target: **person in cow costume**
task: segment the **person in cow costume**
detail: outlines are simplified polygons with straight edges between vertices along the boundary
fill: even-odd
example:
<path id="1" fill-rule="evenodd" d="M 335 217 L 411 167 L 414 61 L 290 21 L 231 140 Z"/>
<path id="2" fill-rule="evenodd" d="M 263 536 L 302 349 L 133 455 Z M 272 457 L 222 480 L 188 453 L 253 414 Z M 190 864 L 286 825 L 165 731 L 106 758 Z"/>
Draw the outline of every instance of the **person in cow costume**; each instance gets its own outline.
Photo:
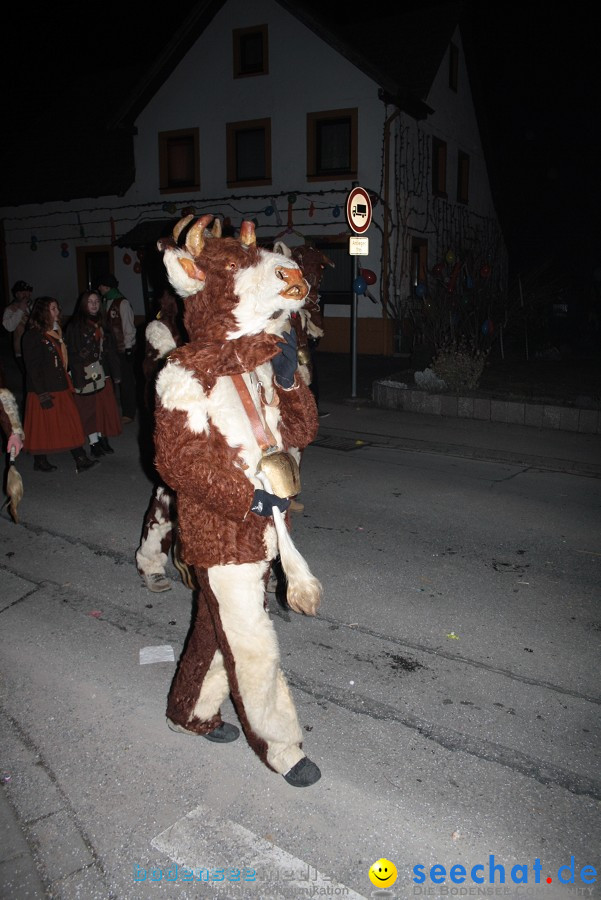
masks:
<path id="1" fill-rule="evenodd" d="M 184 298 L 184 323 L 190 342 L 172 351 L 156 380 L 155 427 L 155 465 L 163 480 L 176 492 L 181 557 L 193 570 L 198 588 L 194 621 L 171 686 L 167 704 L 167 723 L 172 730 L 222 743 L 237 739 L 239 728 L 222 720 L 219 707 L 230 693 L 248 743 L 267 766 L 298 788 L 314 784 L 322 773 L 302 750 L 302 735 L 292 697 L 280 667 L 277 638 L 265 604 L 265 588 L 272 562 L 279 555 L 287 580 L 287 604 L 297 612 L 315 616 L 321 600 L 322 588 L 291 539 L 288 520 L 290 500 L 299 490 L 298 464 L 302 450 L 315 438 L 319 425 L 314 397 L 297 370 L 296 337 L 290 321 L 291 314 L 302 307 L 309 290 L 298 265 L 285 256 L 257 247 L 253 222 L 242 222 L 239 238 L 208 235 L 209 215 L 194 221 L 190 215 L 177 224 L 173 238 L 159 243 L 172 288 Z"/>
<path id="2" fill-rule="evenodd" d="M 171 583 L 166 574 L 166 566 L 171 551 L 173 556 L 173 561 L 187 587 L 192 588 L 193 582 L 189 571 L 179 558 L 177 550 L 177 525 L 176 498 L 174 492 L 158 479 L 153 488 L 151 500 L 144 517 L 140 542 L 135 555 L 136 567 L 143 582 L 150 591 L 157 593 L 171 590 Z M 158 372 L 171 352 L 188 340 L 180 320 L 180 311 L 177 298 L 169 290 L 165 290 L 159 299 L 159 307 L 156 317 L 147 324 L 145 331 L 145 353 L 142 365 L 145 386 L 144 399 L 148 415 L 154 420 L 155 383 Z"/>

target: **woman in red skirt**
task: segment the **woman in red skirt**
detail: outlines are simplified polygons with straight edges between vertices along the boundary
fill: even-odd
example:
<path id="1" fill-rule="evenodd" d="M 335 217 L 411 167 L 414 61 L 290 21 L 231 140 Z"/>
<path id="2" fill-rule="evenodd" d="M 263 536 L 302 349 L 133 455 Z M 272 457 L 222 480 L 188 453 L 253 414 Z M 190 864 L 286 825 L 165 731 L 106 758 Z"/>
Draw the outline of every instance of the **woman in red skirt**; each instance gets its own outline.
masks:
<path id="1" fill-rule="evenodd" d="M 60 308 L 56 299 L 49 297 L 39 297 L 35 302 L 22 343 L 23 360 L 26 371 L 25 439 L 24 449 L 34 455 L 34 470 L 50 472 L 58 468 L 47 460 L 47 453 L 70 451 L 75 460 L 77 473 L 90 468 L 98 462 L 88 458 L 83 448 L 85 438 L 77 408 L 74 401 L 72 383 L 68 373 L 67 352 L 59 322 Z"/>
<path id="2" fill-rule="evenodd" d="M 67 327 L 65 336 L 69 359 L 69 368 L 75 392 L 75 400 L 81 419 L 83 430 L 88 437 L 91 455 L 96 459 L 114 452 L 107 439 L 122 434 L 121 416 L 112 384 L 120 382 L 120 364 L 112 332 L 103 326 L 100 295 L 96 292 L 85 291 L 78 300 L 75 311 Z"/>

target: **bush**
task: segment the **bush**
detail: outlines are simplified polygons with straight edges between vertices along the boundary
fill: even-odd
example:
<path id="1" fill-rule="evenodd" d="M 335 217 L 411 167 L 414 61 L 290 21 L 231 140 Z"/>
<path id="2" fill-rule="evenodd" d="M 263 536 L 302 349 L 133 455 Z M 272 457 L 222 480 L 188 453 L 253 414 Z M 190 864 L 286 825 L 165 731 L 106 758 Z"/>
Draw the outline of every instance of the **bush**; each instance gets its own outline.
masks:
<path id="1" fill-rule="evenodd" d="M 432 361 L 431 368 L 437 376 L 446 382 L 448 390 L 455 392 L 459 392 L 463 390 L 473 390 L 478 387 L 489 351 L 476 348 L 465 341 L 447 343 L 442 347 Z"/>

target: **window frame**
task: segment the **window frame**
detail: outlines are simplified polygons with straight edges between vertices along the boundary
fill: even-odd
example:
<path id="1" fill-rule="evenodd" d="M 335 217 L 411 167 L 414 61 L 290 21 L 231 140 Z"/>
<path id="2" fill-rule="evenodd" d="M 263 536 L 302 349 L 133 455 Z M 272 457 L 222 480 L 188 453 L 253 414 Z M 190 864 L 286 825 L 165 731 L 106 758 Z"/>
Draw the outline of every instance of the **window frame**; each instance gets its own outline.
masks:
<path id="1" fill-rule="evenodd" d="M 469 186 L 470 164 L 470 158 L 468 154 L 460 150 L 458 151 L 457 172 L 457 202 L 464 205 L 469 204 Z"/>
<path id="2" fill-rule="evenodd" d="M 106 245 L 86 246 L 76 246 L 76 262 L 78 291 L 92 290 L 96 284 L 98 276 L 107 271 L 114 272 L 115 268 L 114 253 L 114 247 L 111 243 Z"/>
<path id="3" fill-rule="evenodd" d="M 307 153 L 307 181 L 311 182 L 330 181 L 341 181 L 356 180 L 358 167 L 358 111 L 357 107 L 307 113 L 306 118 Z M 350 144 L 349 148 L 350 168 L 344 171 L 330 172 L 317 172 L 318 149 L 317 142 L 320 124 L 329 121 L 343 120 L 348 118 L 350 126 Z"/>
<path id="4" fill-rule="evenodd" d="M 435 196 L 447 198 L 447 143 L 433 136 L 432 137 L 432 191 Z"/>
<path id="5" fill-rule="evenodd" d="M 200 190 L 200 166 L 199 143 L 199 127 L 158 132 L 159 171 L 159 192 L 162 194 L 187 193 Z M 194 177 L 192 182 L 184 184 L 169 184 L 169 149 L 170 143 L 183 138 L 192 138 Z"/>
<path id="6" fill-rule="evenodd" d="M 233 47 L 233 75 L 234 79 L 259 76 L 269 74 L 268 25 L 266 24 L 254 26 L 234 29 L 232 33 Z M 260 34 L 262 41 L 262 66 L 260 70 L 252 71 L 244 69 L 244 62 L 243 43 L 244 39 L 254 34 Z"/>
<path id="7" fill-rule="evenodd" d="M 319 302 L 322 313 L 325 317 L 325 309 L 326 305 L 342 306 L 351 304 L 353 299 L 352 289 L 354 258 L 348 252 L 348 237 L 339 235 L 312 235 L 305 239 L 318 249 L 332 257 L 336 262 L 334 270 L 326 267 L 319 291 Z M 327 289 L 328 276 L 334 276 L 339 289 L 331 291 Z M 324 289 L 324 279 L 327 285 Z"/>
<path id="8" fill-rule="evenodd" d="M 259 186 L 272 184 L 271 131 L 271 117 L 262 119 L 250 120 L 226 123 L 226 161 L 227 171 L 226 175 L 228 187 Z M 263 129 L 264 133 L 265 178 L 238 179 L 237 135 L 245 131 L 251 131 Z"/>

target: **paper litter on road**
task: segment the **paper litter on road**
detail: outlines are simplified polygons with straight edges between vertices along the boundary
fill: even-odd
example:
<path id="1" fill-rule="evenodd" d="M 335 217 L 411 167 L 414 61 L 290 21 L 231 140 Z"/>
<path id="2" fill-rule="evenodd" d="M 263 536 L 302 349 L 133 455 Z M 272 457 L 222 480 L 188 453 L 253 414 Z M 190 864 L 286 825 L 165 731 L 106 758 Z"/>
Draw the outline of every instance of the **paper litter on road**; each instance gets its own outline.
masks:
<path id="1" fill-rule="evenodd" d="M 149 646 L 140 649 L 139 656 L 140 665 L 161 662 L 174 662 L 175 660 L 173 648 L 169 645 L 160 645 L 156 646 Z"/>

